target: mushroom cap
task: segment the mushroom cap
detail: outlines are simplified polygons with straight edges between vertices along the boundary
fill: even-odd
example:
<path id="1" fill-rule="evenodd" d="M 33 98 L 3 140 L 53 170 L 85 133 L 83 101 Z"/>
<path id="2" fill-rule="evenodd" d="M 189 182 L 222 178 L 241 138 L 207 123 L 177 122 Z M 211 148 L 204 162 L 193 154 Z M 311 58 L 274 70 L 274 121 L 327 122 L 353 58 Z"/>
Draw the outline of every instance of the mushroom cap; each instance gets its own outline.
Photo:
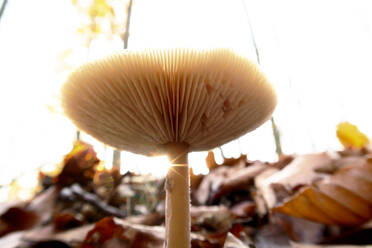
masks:
<path id="1" fill-rule="evenodd" d="M 62 105 L 65 113 L 77 127 L 101 141 L 111 146 L 136 153 L 148 155 L 165 154 L 167 143 L 186 143 L 189 147 L 189 151 L 199 151 L 211 149 L 237 138 L 261 125 L 270 117 L 276 105 L 277 100 L 275 91 L 264 75 L 254 63 L 228 49 L 210 49 L 206 50 L 188 49 L 156 49 L 154 50 L 127 51 L 84 65 L 71 74 L 62 89 Z"/>

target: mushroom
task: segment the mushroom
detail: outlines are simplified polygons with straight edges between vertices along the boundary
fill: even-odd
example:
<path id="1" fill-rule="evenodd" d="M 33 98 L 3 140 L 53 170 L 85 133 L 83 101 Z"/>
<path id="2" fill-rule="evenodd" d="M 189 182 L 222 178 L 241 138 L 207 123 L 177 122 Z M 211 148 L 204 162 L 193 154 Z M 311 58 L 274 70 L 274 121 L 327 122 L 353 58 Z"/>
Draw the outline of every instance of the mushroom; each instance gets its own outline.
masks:
<path id="1" fill-rule="evenodd" d="M 189 182 L 189 172 L 187 154 L 192 151 L 209 150 L 237 138 L 261 125 L 270 117 L 276 105 L 276 94 L 268 80 L 254 63 L 228 49 L 157 49 L 153 50 L 127 51 L 84 65 L 71 74 L 62 89 L 62 104 L 65 112 L 78 128 L 107 144 L 116 148 L 146 155 L 167 154 L 172 164 L 167 174 L 166 193 L 166 248 L 183 248 L 190 247 Z"/>

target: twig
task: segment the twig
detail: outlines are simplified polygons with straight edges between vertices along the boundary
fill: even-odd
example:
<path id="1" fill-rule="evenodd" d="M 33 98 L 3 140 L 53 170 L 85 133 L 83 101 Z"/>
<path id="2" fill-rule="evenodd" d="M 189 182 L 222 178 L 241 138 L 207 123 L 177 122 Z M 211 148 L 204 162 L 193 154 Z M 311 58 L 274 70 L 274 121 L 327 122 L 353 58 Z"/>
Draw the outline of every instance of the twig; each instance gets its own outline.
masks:
<path id="1" fill-rule="evenodd" d="M 256 41 L 254 33 L 252 24 L 250 18 L 248 10 L 246 3 L 246 0 L 242 0 L 242 3 L 244 11 L 246 16 L 250 31 L 251 37 L 252 42 L 255 49 L 257 63 L 260 65 L 261 63 L 259 51 Z M 280 135 L 279 131 L 275 123 L 274 118 L 275 117 L 271 117 L 271 121 L 273 134 L 276 148 L 276 152 L 278 156 L 281 156 L 282 155 L 282 151 Z"/>
<path id="2" fill-rule="evenodd" d="M 128 49 L 129 31 L 130 26 L 131 12 L 132 8 L 133 0 L 130 0 L 128 6 L 127 15 L 125 33 L 124 31 L 123 37 L 124 49 Z M 113 153 L 113 166 L 119 168 L 120 168 L 121 162 L 121 151 L 117 149 L 115 149 Z"/>
<path id="3" fill-rule="evenodd" d="M 117 149 L 115 149 L 113 153 L 113 159 L 112 163 L 113 167 L 120 168 L 121 162 L 121 150 Z"/>
<path id="4" fill-rule="evenodd" d="M 226 157 L 223 151 L 221 146 L 218 147 L 218 148 L 220 151 L 221 155 L 224 160 L 226 159 Z"/>
<path id="5" fill-rule="evenodd" d="M 133 0 L 130 0 L 128 6 L 127 15 L 126 26 L 125 31 L 123 35 L 124 49 L 127 49 L 128 47 L 129 32 L 131 16 Z"/>
<path id="6" fill-rule="evenodd" d="M 8 2 L 8 0 L 3 0 L 2 7 L 1 5 L 0 12 L 0 21 L 2 17 L 5 10 L 5 8 Z"/>
<path id="7" fill-rule="evenodd" d="M 72 195 L 73 195 L 80 199 L 93 205 L 104 213 L 108 215 L 110 215 L 122 218 L 127 216 L 119 209 L 109 205 L 103 201 L 99 197 L 94 194 L 87 192 L 81 188 L 78 184 L 74 184 L 69 188 L 64 188 L 61 193 L 65 195 L 65 196 Z"/>

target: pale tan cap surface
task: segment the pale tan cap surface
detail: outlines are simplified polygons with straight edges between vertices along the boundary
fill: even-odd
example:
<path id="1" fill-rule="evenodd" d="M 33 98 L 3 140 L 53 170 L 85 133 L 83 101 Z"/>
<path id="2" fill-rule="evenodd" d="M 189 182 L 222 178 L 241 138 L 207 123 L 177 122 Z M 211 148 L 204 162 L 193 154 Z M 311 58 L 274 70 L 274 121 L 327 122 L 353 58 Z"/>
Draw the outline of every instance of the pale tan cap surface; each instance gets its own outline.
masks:
<path id="1" fill-rule="evenodd" d="M 82 130 L 108 145 L 121 149 L 147 155 L 164 154 L 164 144 L 172 142 L 181 142 L 189 144 L 191 151 L 207 150 L 221 145 L 257 128 L 270 117 L 276 105 L 276 94 L 268 80 L 255 64 L 227 49 L 196 50 L 192 49 L 172 49 L 162 50 L 127 51 L 83 66 L 73 73 L 62 88 L 62 105 L 67 116 Z"/>

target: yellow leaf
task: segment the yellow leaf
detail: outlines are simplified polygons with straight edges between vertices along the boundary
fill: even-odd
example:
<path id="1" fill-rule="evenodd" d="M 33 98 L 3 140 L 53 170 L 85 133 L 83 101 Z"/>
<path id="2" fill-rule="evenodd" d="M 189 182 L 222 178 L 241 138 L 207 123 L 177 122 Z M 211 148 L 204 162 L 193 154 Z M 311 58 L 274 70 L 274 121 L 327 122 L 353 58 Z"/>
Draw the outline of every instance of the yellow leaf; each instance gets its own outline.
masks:
<path id="1" fill-rule="evenodd" d="M 349 147 L 360 148 L 366 146 L 369 142 L 369 140 L 367 136 L 361 132 L 360 132 L 356 126 L 351 124 L 348 122 L 341 122 L 337 127 L 337 131 L 336 131 L 338 139 L 342 143 L 344 147 Z"/>
<path id="2" fill-rule="evenodd" d="M 102 30 L 100 26 L 101 25 L 96 24 L 98 23 L 93 23 L 92 28 L 91 26 L 92 31 L 94 34 L 98 34 L 102 32 Z"/>
<path id="3" fill-rule="evenodd" d="M 86 26 L 82 26 L 78 28 L 77 31 L 78 34 L 83 35 L 87 33 L 87 27 Z"/>
<path id="4" fill-rule="evenodd" d="M 93 4 L 90 7 L 89 11 L 89 15 L 93 18 L 97 16 L 98 17 L 104 17 L 106 16 L 110 13 L 112 13 L 112 9 L 110 5 L 108 4 L 106 0 L 94 0 Z"/>

